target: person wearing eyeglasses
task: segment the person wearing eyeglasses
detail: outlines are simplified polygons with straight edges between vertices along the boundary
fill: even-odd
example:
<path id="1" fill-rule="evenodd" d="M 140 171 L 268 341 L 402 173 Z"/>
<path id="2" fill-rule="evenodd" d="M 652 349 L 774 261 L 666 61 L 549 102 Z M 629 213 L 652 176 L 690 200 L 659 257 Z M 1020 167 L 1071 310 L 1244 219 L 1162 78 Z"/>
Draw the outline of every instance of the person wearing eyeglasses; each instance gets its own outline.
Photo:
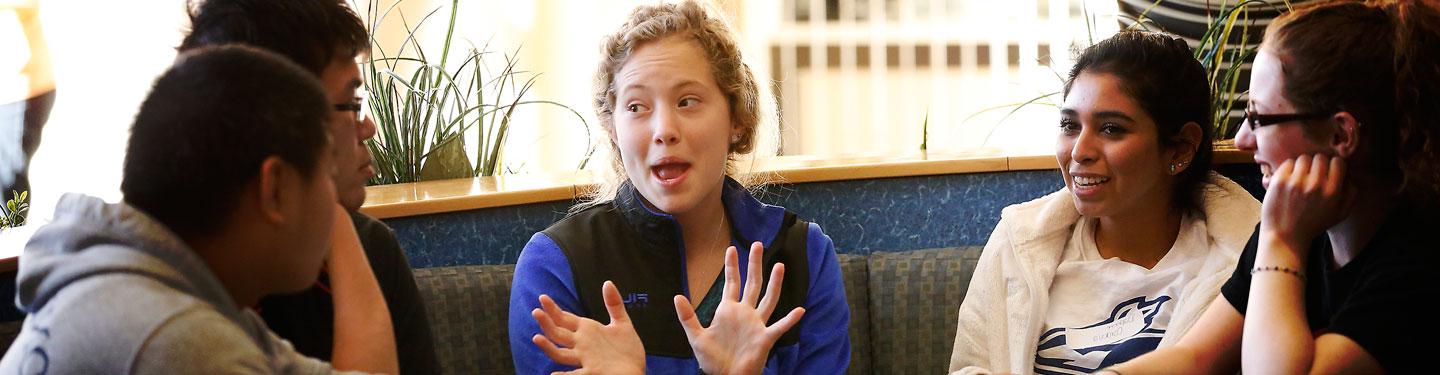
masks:
<path id="1" fill-rule="evenodd" d="M 364 24 L 344 0 L 207 0 L 190 4 L 191 29 L 178 48 L 182 51 L 222 43 L 242 43 L 273 51 L 298 63 L 320 79 L 331 105 L 330 127 L 336 170 L 332 173 L 339 204 L 348 212 L 362 245 L 363 256 L 350 263 L 328 262 L 315 285 L 299 294 L 266 297 L 256 307 L 266 322 L 278 335 L 292 342 L 300 353 L 326 360 L 335 360 L 357 344 L 369 346 L 376 329 L 393 329 L 394 345 L 389 350 L 398 357 L 400 372 L 428 374 L 440 371 L 426 309 L 410 266 L 390 227 L 358 211 L 364 202 L 366 181 L 375 174 L 370 154 L 364 142 L 375 135 L 376 127 L 365 104 L 362 74 L 355 59 L 369 51 L 370 39 Z M 378 296 L 353 292 L 352 276 L 379 285 Z"/>
<path id="2" fill-rule="evenodd" d="M 1338 1 L 1297 9 L 1269 24 L 1254 66 L 1247 117 L 1235 145 L 1254 154 L 1267 190 L 1257 231 L 1249 242 L 1234 273 L 1194 329 L 1175 346 L 1109 369 L 1108 373 L 1232 373 L 1239 369 L 1246 373 L 1422 373 L 1435 371 L 1428 338 L 1429 310 L 1422 307 L 1440 298 L 1440 285 L 1432 275 L 1440 264 L 1440 217 L 1435 210 L 1440 199 L 1440 47 L 1440 1 L 1416 0 L 1387 2 Z"/>
<path id="3" fill-rule="evenodd" d="M 337 203 L 331 173 L 334 167 L 327 126 L 330 110 L 319 81 L 296 64 L 271 52 L 239 44 L 194 49 L 183 54 L 153 83 L 131 126 L 123 165 L 122 202 L 114 203 L 75 193 L 60 197 L 52 222 L 38 229 L 25 246 L 13 300 L 26 314 L 21 331 L 0 360 L 0 374 L 279 374 L 396 373 L 395 357 L 377 353 L 367 357 L 338 358 L 333 364 L 305 356 L 271 332 L 251 308 L 262 296 L 299 291 L 312 285 L 322 264 L 352 254 L 331 249 L 359 247 L 343 209 Z M 384 334 L 367 338 L 381 344 L 392 341 Z"/>

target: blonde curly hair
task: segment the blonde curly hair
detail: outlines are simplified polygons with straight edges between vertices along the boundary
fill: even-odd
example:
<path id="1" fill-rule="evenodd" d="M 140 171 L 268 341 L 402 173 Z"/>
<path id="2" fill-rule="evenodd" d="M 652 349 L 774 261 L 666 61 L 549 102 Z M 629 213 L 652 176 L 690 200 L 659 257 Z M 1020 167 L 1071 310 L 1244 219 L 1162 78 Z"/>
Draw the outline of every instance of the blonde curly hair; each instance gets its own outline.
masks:
<path id="1" fill-rule="evenodd" d="M 614 133 L 613 112 L 616 100 L 615 75 L 641 45 L 677 35 L 687 37 L 697 43 L 711 65 L 715 81 L 727 101 L 733 125 L 740 130 L 739 138 L 729 145 L 730 159 L 726 167 L 727 175 L 734 175 L 735 156 L 754 152 L 761 117 L 759 87 L 751 69 L 742 61 L 740 48 L 730 28 L 720 16 L 712 16 L 705 6 L 693 0 L 677 3 L 639 6 L 631 14 L 626 22 L 617 30 L 603 39 L 601 51 L 602 58 L 594 79 L 593 104 L 601 125 L 606 132 L 612 154 L 610 164 L 613 174 L 612 178 L 588 192 L 576 211 L 610 200 L 626 179 Z M 755 185 L 753 179 L 740 179 L 747 186 Z"/>

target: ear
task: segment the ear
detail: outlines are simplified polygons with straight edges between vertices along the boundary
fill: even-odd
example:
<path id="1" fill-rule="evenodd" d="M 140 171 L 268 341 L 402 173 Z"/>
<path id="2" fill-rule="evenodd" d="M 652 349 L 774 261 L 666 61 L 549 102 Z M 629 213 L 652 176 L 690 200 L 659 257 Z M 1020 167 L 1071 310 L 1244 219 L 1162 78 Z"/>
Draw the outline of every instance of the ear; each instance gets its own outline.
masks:
<path id="1" fill-rule="evenodd" d="M 1332 123 L 1335 127 L 1330 138 L 1330 147 L 1335 150 L 1337 155 L 1347 158 L 1354 154 L 1358 148 L 1360 143 L 1360 139 L 1359 130 L 1361 125 L 1353 115 L 1346 111 L 1342 111 L 1337 113 L 1331 117 Z"/>
<path id="2" fill-rule="evenodd" d="M 1170 151 L 1169 163 L 1184 165 L 1177 170 L 1183 170 L 1188 167 L 1198 150 L 1199 145 L 1202 143 L 1203 132 L 1201 126 L 1195 122 L 1186 122 L 1172 139 L 1174 145 Z"/>
<path id="3" fill-rule="evenodd" d="M 744 136 L 746 130 L 745 126 L 744 126 L 737 121 L 732 121 L 732 127 L 729 133 L 727 139 L 727 143 L 731 146 L 729 147 L 732 151 L 738 145 L 738 140 Z"/>
<path id="4" fill-rule="evenodd" d="M 256 180 L 256 185 L 259 191 L 257 201 L 260 214 L 270 223 L 276 225 L 284 223 L 287 217 L 286 213 L 288 206 L 293 204 L 291 196 L 295 189 L 294 183 L 297 175 L 291 166 L 276 156 L 271 156 L 263 160 L 260 168 L 260 172 Z"/>

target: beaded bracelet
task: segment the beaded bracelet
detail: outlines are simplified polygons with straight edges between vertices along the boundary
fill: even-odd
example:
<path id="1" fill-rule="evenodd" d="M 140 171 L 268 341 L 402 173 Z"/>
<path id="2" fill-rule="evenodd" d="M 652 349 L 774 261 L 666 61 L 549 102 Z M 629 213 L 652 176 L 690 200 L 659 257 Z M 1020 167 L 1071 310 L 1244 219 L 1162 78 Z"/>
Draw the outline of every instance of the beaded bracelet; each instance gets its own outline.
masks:
<path id="1" fill-rule="evenodd" d="M 1272 271 L 1285 273 L 1293 275 L 1300 279 L 1302 282 L 1306 280 L 1306 276 L 1298 270 L 1285 267 L 1275 266 L 1262 266 L 1253 268 L 1250 272 L 1252 275 L 1258 272 L 1263 272 Z"/>

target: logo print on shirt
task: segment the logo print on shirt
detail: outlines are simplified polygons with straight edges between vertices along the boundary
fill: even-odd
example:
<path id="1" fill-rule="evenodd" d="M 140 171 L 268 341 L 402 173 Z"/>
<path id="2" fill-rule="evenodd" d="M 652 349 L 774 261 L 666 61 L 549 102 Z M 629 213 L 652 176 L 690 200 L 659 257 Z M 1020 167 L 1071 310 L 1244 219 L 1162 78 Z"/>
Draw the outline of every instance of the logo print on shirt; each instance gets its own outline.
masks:
<path id="1" fill-rule="evenodd" d="M 645 308 L 648 304 L 648 293 L 631 293 L 624 296 L 623 303 L 627 309 L 632 308 Z"/>
<path id="2" fill-rule="evenodd" d="M 1074 328 L 1057 327 L 1042 333 L 1037 350 L 1035 372 L 1039 374 L 1087 374 L 1106 367 L 1123 362 L 1155 349 L 1165 332 L 1165 327 L 1153 327 L 1155 317 L 1162 311 L 1161 307 L 1172 299 L 1168 295 L 1149 300 L 1141 296 L 1120 303 L 1112 311 L 1107 319 L 1087 326 Z M 1082 357 L 1077 360 L 1067 359 L 1074 356 L 1061 351 L 1073 351 Z"/>

